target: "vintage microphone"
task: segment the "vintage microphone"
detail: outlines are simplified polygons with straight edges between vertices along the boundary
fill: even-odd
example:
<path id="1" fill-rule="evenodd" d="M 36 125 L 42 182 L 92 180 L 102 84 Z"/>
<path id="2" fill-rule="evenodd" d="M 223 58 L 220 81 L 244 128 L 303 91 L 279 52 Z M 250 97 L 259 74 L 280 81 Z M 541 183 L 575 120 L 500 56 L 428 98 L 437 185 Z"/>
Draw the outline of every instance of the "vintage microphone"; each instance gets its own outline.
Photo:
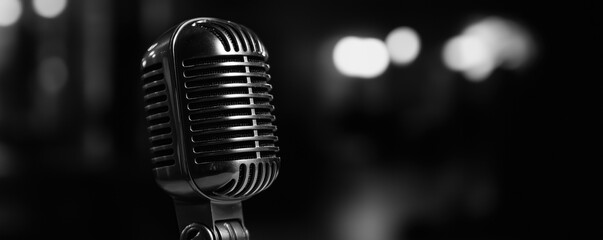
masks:
<path id="1" fill-rule="evenodd" d="M 142 77 L 146 116 L 150 136 L 153 170 L 157 183 L 174 199 L 181 239 L 241 240 L 250 238 L 243 219 L 241 202 L 268 188 L 278 175 L 281 159 L 275 155 L 279 148 L 274 145 L 276 141 L 273 111 L 271 89 L 267 60 L 268 54 L 263 44 L 254 32 L 243 26 L 232 22 L 214 18 L 197 18 L 182 22 L 162 35 L 150 46 L 142 59 Z"/>

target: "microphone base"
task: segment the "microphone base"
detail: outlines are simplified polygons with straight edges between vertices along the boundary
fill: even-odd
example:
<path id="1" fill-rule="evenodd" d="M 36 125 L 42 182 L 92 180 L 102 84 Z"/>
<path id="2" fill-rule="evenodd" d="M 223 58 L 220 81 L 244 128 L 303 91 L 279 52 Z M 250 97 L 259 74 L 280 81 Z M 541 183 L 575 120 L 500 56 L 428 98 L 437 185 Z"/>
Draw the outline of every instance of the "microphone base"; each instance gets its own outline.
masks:
<path id="1" fill-rule="evenodd" d="M 174 200 L 180 233 L 180 240 L 249 240 L 249 234 L 244 225 L 242 210 L 242 205 L 240 201 L 228 203 L 218 203 L 209 201 L 193 202 Z"/>

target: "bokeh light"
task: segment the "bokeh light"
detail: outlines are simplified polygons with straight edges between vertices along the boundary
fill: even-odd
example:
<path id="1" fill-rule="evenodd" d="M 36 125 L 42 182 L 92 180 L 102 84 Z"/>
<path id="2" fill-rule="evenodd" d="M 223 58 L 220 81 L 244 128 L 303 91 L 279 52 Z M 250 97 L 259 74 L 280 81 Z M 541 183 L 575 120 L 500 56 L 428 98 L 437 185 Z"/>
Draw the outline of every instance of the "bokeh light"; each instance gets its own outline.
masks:
<path id="1" fill-rule="evenodd" d="M 333 53 L 333 60 L 337 69 L 345 76 L 364 78 L 373 78 L 382 74 L 386 69 L 389 64 L 389 58 L 387 49 L 384 42 L 375 38 L 364 38 L 348 36 L 343 38 L 336 43 Z"/>
<path id="2" fill-rule="evenodd" d="M 3 72 L 5 69 L 10 67 L 11 62 L 15 62 L 12 60 L 18 52 L 18 41 L 19 37 L 18 32 L 18 28 L 6 27 L 0 27 L 0 72 Z"/>
<path id="3" fill-rule="evenodd" d="M 415 60 L 418 55 L 420 51 L 420 39 L 418 33 L 413 29 L 409 27 L 398 27 L 390 32 L 386 38 L 386 45 L 389 51 L 390 57 L 393 63 L 397 65 L 407 65 L 411 63 Z"/>
<path id="4" fill-rule="evenodd" d="M 494 66 L 494 57 L 493 53 L 483 41 L 479 38 L 472 36 L 461 35 L 451 39 L 445 44 L 443 52 L 443 57 L 445 65 L 450 69 L 467 73 L 465 76 L 470 80 L 478 81 L 483 80 L 488 77 Z"/>
<path id="5" fill-rule="evenodd" d="M 20 17 L 22 13 L 22 5 L 20 1 L 18 0 L 0 0 L 0 27 L 4 27 L 9 26 L 17 22 Z"/>
<path id="6" fill-rule="evenodd" d="M 39 15 L 46 18 L 52 18 L 56 17 L 61 14 L 64 10 L 67 4 L 67 0 L 34 0 L 33 3 L 34 11 Z"/>
<path id="7" fill-rule="evenodd" d="M 527 65 L 534 56 L 536 51 L 534 41 L 529 32 L 518 24 L 512 21 L 498 17 L 489 17 L 481 20 L 466 27 L 461 35 L 456 36 L 451 39 L 445 44 L 442 56 L 445 64 L 449 69 L 462 72 L 465 77 L 471 81 L 481 81 L 487 79 L 490 75 L 492 71 L 499 67 L 515 70 L 519 69 Z"/>
<path id="8" fill-rule="evenodd" d="M 378 198 L 380 197 L 372 197 L 361 197 L 353 199 L 354 202 L 348 204 L 347 208 L 342 209 L 338 219 L 333 221 L 336 225 L 336 229 L 338 237 L 337 239 L 356 240 L 387 240 L 391 239 L 391 220 L 393 213 L 386 204 L 383 204 Z"/>
<path id="9" fill-rule="evenodd" d="M 495 53 L 497 63 L 506 68 L 513 69 L 517 69 L 523 67 L 528 63 L 535 53 L 535 46 L 534 41 L 527 30 L 518 24 L 512 21 L 498 17 L 489 17 L 469 26 L 464 30 L 463 34 L 478 37 Z"/>
<path id="10" fill-rule="evenodd" d="M 43 60 L 40 64 L 38 68 L 38 79 L 40 87 L 43 91 L 50 94 L 54 94 L 60 91 L 66 84 L 68 80 L 68 70 L 67 66 L 65 62 L 62 58 L 56 57 L 51 57 Z"/>

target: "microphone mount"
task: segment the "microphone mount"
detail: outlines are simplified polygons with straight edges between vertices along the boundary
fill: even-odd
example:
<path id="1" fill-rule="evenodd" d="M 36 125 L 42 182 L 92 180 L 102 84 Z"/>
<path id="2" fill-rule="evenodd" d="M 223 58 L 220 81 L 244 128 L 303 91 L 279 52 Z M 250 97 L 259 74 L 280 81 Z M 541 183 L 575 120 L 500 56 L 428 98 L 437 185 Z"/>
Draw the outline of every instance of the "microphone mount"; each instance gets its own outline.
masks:
<path id="1" fill-rule="evenodd" d="M 181 201 L 175 201 L 175 207 L 178 218 L 179 229 L 181 229 L 180 240 L 249 240 L 249 232 L 243 225 L 242 206 L 241 202 L 227 203 L 219 203 L 208 201 L 193 203 Z M 214 226 L 214 229 L 210 229 L 206 226 Z"/>

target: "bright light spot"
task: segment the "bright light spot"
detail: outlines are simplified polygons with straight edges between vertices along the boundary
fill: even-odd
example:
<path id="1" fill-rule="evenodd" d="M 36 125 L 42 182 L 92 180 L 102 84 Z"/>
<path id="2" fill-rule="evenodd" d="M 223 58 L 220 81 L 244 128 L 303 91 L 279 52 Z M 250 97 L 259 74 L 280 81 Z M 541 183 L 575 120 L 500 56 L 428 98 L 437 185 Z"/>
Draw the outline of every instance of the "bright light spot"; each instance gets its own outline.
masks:
<path id="1" fill-rule="evenodd" d="M 489 77 L 492 72 L 495 68 L 494 61 L 485 61 L 480 64 L 475 66 L 475 67 L 468 69 L 463 72 L 463 74 L 467 80 L 475 82 L 479 82 Z"/>
<path id="2" fill-rule="evenodd" d="M 494 67 L 494 56 L 486 44 L 479 38 L 471 36 L 461 35 L 450 40 L 445 44 L 443 55 L 444 61 L 447 67 L 453 70 L 467 72 L 466 76 L 471 80 L 482 80 L 489 76 Z"/>
<path id="3" fill-rule="evenodd" d="M 461 71 L 468 80 L 475 81 L 480 81 L 486 79 L 494 69 L 500 66 L 510 69 L 517 69 L 523 66 L 533 57 L 535 50 L 535 45 L 531 37 L 527 31 L 514 22 L 496 17 L 490 17 L 467 27 L 462 34 L 449 40 L 444 47 L 443 54 L 443 59 L 446 66 L 452 70 Z"/>
<path id="4" fill-rule="evenodd" d="M 154 49 L 158 44 L 158 42 L 157 42 L 153 44 L 146 50 L 149 51 L 150 51 Z"/>
<path id="5" fill-rule="evenodd" d="M 67 0 L 34 0 L 33 3 L 34 11 L 39 15 L 46 18 L 53 18 L 61 14 L 64 10 L 67 4 Z"/>
<path id="6" fill-rule="evenodd" d="M 418 35 L 416 31 L 411 28 L 407 27 L 398 27 L 389 33 L 386 39 L 386 43 L 392 62 L 398 65 L 407 65 L 411 63 L 415 60 L 419 53 L 420 49 L 420 40 Z"/>
<path id="7" fill-rule="evenodd" d="M 17 0 L 0 0 L 0 27 L 10 26 L 11 25 L 15 23 L 20 17 L 22 13 L 22 6 L 21 1 Z"/>
<path id="8" fill-rule="evenodd" d="M 68 69 L 66 64 L 62 58 L 56 57 L 52 57 L 43 60 L 40 64 L 38 68 L 38 79 L 40 87 L 43 91 L 47 93 L 54 94 L 58 92 L 65 86 L 68 79 Z"/>
<path id="9" fill-rule="evenodd" d="M 466 28 L 463 33 L 465 35 L 471 35 L 481 38 L 496 55 L 497 57 L 496 61 L 503 67 L 511 69 L 516 69 L 521 67 L 533 57 L 535 49 L 534 43 L 532 38 L 528 32 L 518 24 L 509 20 L 504 19 L 497 17 L 489 17 Z"/>
<path id="10" fill-rule="evenodd" d="M 335 46 L 333 54 L 333 59 L 336 67 L 342 74 L 350 77 L 373 78 L 382 74 L 386 69 L 389 63 L 389 59 L 387 49 L 383 41 L 373 38 L 343 37 Z"/>

